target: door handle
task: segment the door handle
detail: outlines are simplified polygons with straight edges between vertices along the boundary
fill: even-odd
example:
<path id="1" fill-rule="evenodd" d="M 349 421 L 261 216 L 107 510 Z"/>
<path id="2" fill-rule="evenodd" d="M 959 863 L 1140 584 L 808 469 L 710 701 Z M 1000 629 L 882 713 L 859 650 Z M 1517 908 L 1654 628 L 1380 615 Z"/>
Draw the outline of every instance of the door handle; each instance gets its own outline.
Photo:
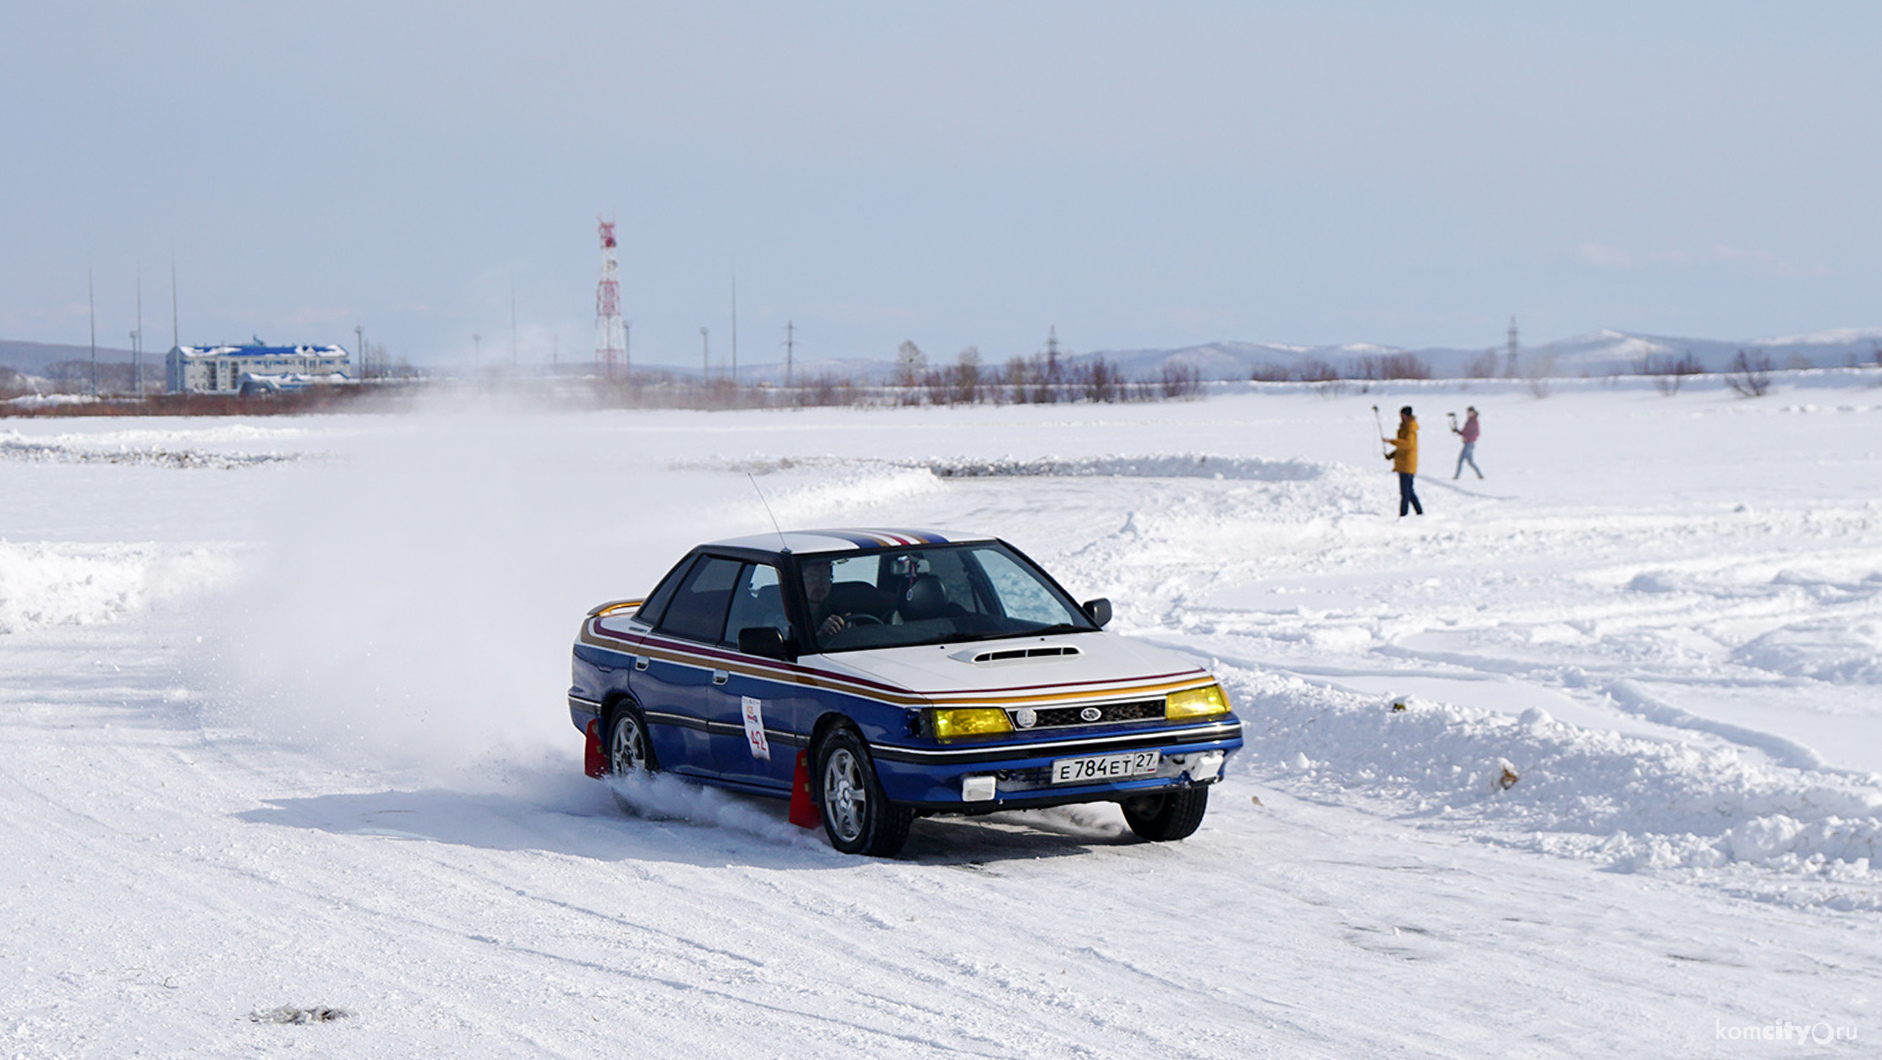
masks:
<path id="1" fill-rule="evenodd" d="M 649 665 L 649 658 L 642 656 L 637 656 L 634 660 L 634 669 L 637 671 L 644 671 L 648 669 Z"/>
<path id="2" fill-rule="evenodd" d="M 723 670 L 714 670 L 712 676 L 712 680 L 715 685 L 722 685 L 726 683 L 729 678 L 728 672 Z"/>

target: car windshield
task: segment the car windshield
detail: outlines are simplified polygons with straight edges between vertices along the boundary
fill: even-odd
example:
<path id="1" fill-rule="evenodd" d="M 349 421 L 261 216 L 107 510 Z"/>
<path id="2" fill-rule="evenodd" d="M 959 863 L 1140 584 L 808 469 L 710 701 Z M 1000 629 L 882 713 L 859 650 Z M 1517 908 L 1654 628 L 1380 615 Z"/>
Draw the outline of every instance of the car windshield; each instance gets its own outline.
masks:
<path id="1" fill-rule="evenodd" d="M 1088 632 L 1098 628 L 1080 608 L 1030 562 L 998 543 L 805 556 L 798 562 L 813 644 L 823 652 L 944 643 L 1045 633 Z"/>

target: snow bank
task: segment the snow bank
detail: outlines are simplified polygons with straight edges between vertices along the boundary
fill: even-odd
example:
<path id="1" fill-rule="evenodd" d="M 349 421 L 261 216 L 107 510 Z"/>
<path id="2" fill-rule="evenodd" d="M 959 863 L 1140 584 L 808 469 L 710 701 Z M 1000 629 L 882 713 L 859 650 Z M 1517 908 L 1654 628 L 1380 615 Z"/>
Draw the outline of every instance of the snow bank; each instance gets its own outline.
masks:
<path id="1" fill-rule="evenodd" d="M 100 463 L 162 466 L 184 468 L 233 468 L 285 462 L 297 459 L 295 454 L 226 452 L 177 445 L 174 437 L 156 432 L 127 432 L 89 436 L 57 436 L 46 438 L 27 438 L 16 432 L 0 433 L 0 459 L 34 462 Z"/>
<path id="2" fill-rule="evenodd" d="M 687 462 L 674 465 L 678 470 L 699 469 L 765 474 L 793 471 L 867 469 L 878 475 L 885 468 L 924 469 L 941 478 L 1038 477 L 1099 477 L 1194 478 L 1271 481 L 1307 481 L 1322 477 L 1327 466 L 1307 460 L 1227 456 L 1203 452 L 1064 457 L 1025 458 L 1010 456 L 981 459 L 962 457 L 909 460 L 844 457 L 756 458 L 740 461 Z"/>
<path id="3" fill-rule="evenodd" d="M 1737 863 L 1866 886 L 1819 895 L 1815 900 L 1882 910 L 1871 870 L 1882 863 L 1882 777 L 1786 767 L 1752 760 L 1733 747 L 1705 748 L 1570 726 L 1535 708 L 1516 716 L 1407 697 L 1370 697 L 1254 670 L 1224 667 L 1220 671 L 1246 724 L 1248 747 L 1239 768 L 1271 782 L 1324 800 L 1384 800 L 1407 820 L 1465 829 L 1481 837 L 1602 863 L 1618 871 L 1727 868 Z"/>
<path id="4" fill-rule="evenodd" d="M 1021 459 L 1009 458 L 981 461 L 937 461 L 926 464 L 940 477 L 1103 477 L 1201 478 L 1270 481 L 1306 481 L 1322 476 L 1323 466 L 1304 460 L 1220 456 L 1204 453 L 1187 453 L 1140 456 L 1107 456 L 1070 459 Z"/>
<path id="5" fill-rule="evenodd" d="M 44 626 L 101 624 L 117 621 L 149 607 L 152 602 L 227 584 L 235 575 L 240 559 L 228 552 L 202 548 L 175 550 L 152 545 L 11 544 L 0 540 L 0 633 L 15 633 Z"/>

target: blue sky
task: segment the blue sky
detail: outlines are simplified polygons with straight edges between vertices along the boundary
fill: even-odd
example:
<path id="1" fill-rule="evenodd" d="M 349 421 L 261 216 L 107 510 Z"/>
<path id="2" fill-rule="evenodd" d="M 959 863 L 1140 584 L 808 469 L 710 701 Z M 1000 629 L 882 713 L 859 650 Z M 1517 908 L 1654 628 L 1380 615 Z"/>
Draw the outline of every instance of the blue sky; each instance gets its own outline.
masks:
<path id="1" fill-rule="evenodd" d="M 780 360 L 786 320 L 796 322 L 800 357 L 889 357 L 906 338 L 944 360 L 970 344 L 995 361 L 1039 348 L 1050 325 L 1071 350 L 1165 347 L 1218 340 L 1485 347 L 1498 343 L 1512 313 L 1538 342 L 1606 327 L 1727 339 L 1882 324 L 1882 94 L 1875 90 L 1882 7 L 1870 4 L 1167 3 L 33 4 L 0 0 L 0 144 L 0 338 L 85 343 L 87 271 L 93 270 L 101 342 L 126 346 L 141 269 L 147 349 L 170 345 L 169 270 L 175 255 L 183 341 L 353 341 L 355 326 L 414 362 L 470 362 L 474 332 L 487 362 L 509 359 L 512 290 L 523 361 L 592 358 L 597 213 L 619 222 L 623 302 L 637 363 L 697 364 L 705 326 L 716 366 L 729 355 L 735 273 L 741 362 Z"/>

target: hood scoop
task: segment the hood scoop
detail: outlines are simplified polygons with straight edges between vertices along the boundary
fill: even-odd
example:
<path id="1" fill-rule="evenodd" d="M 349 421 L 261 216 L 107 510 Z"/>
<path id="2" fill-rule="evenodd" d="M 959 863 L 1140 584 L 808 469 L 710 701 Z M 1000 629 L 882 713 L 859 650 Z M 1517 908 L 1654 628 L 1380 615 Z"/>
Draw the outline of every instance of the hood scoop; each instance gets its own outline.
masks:
<path id="1" fill-rule="evenodd" d="M 1026 648 L 1003 649 L 980 652 L 973 655 L 971 661 L 978 664 L 1045 658 L 1056 658 L 1082 655 L 1081 649 L 1071 645 L 1051 645 Z"/>

